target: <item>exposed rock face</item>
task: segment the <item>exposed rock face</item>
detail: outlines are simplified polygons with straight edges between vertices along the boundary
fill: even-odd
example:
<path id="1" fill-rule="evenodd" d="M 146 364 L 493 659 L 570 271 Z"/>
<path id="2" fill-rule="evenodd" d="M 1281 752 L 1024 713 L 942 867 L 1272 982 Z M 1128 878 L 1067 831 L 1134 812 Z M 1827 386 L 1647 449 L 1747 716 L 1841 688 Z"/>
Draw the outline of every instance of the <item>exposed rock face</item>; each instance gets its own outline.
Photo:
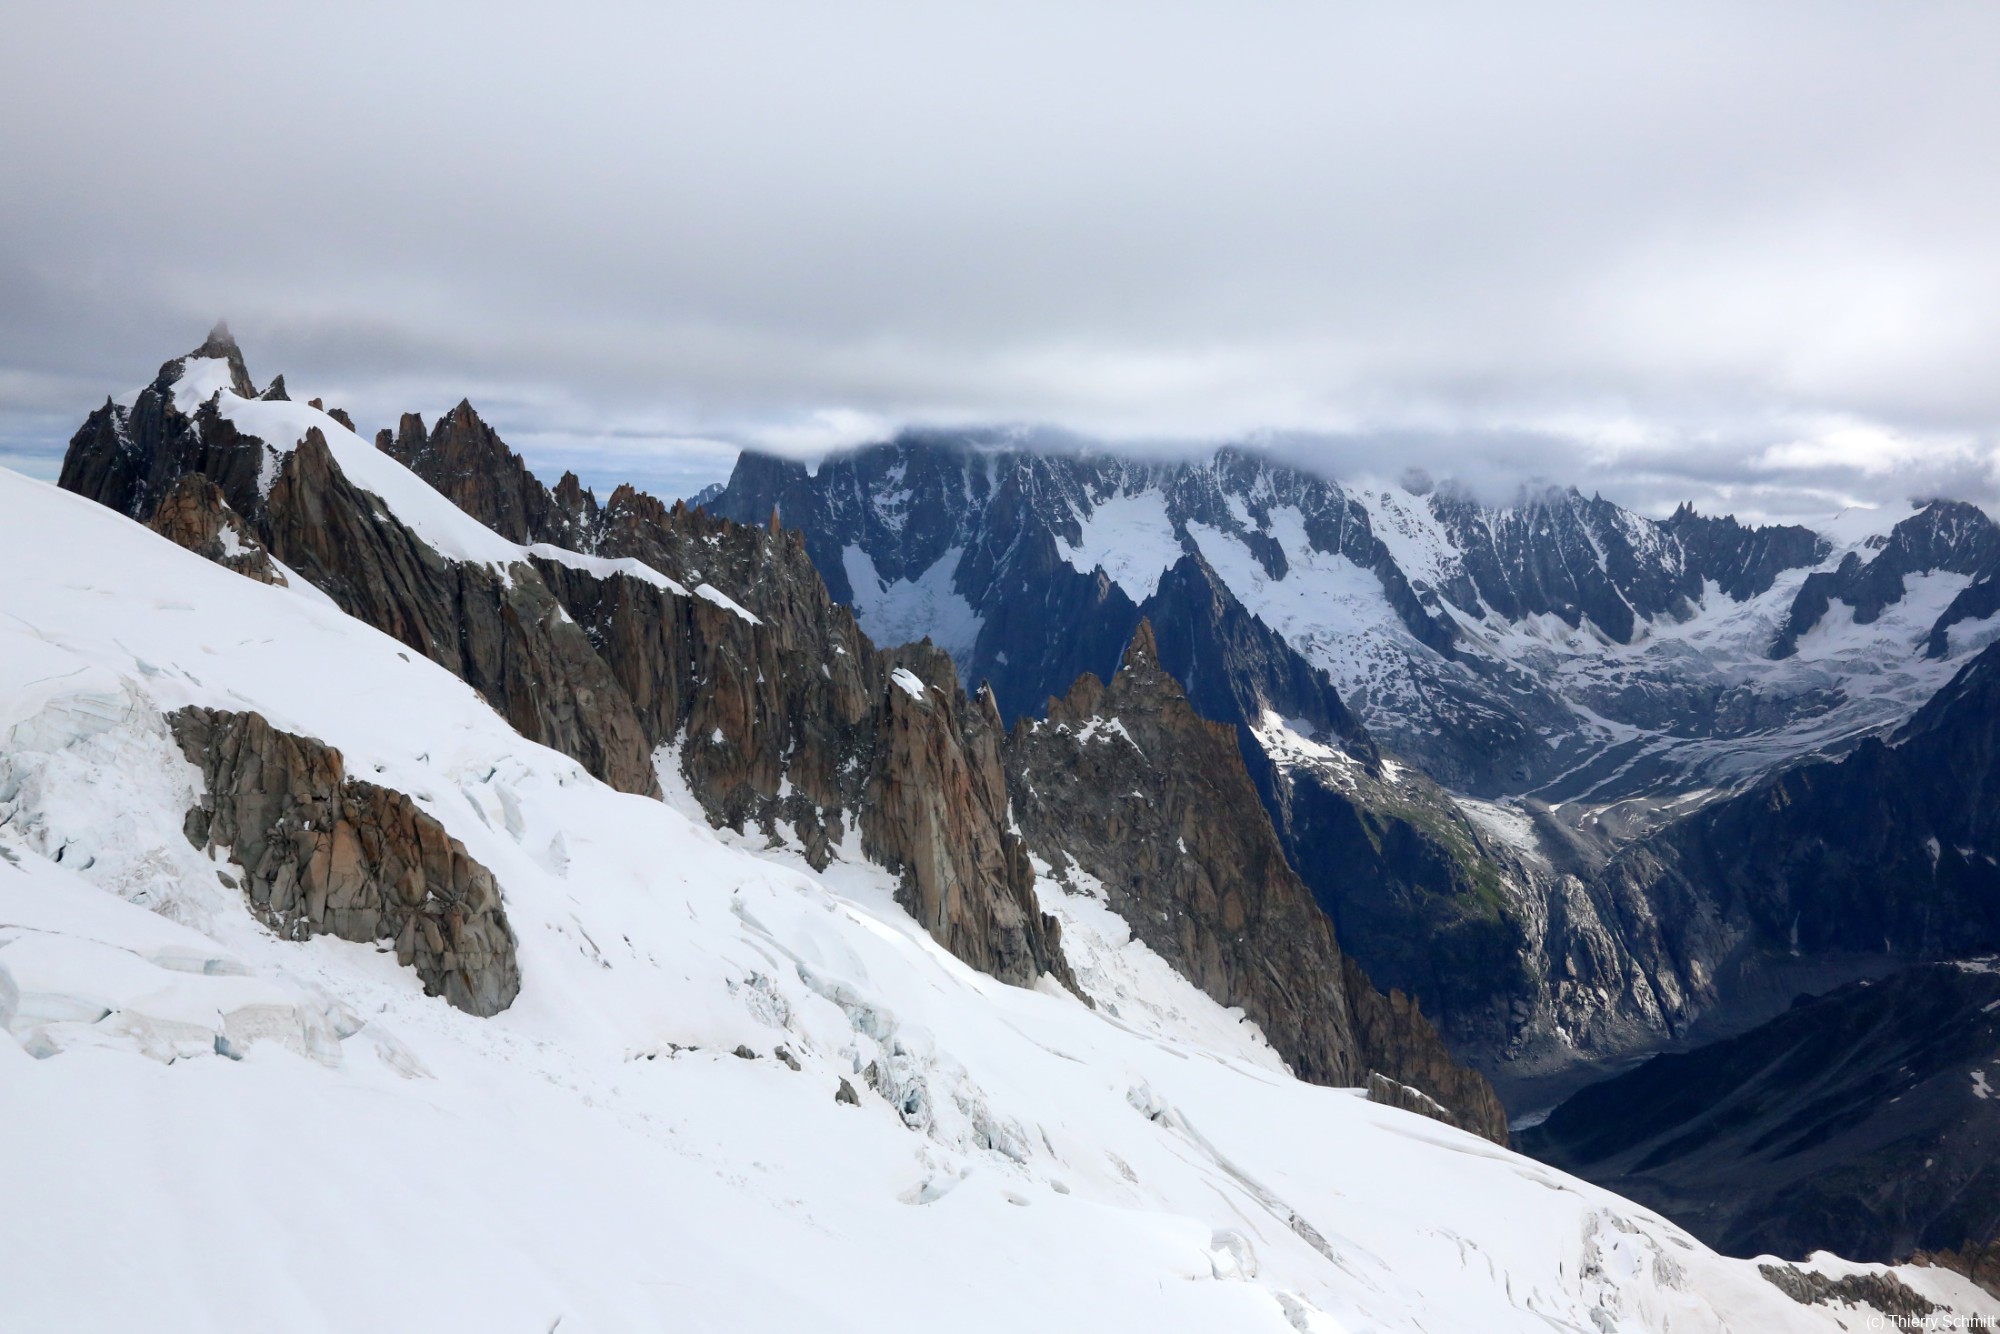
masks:
<path id="1" fill-rule="evenodd" d="M 1905 597 L 1907 576 L 1935 571 L 1991 577 L 2000 565 L 2000 527 L 1975 505 L 1937 499 L 1896 525 L 1872 558 L 1864 561 L 1859 553 L 1848 553 L 1836 570 L 1808 575 L 1772 648 L 1772 657 L 1783 658 L 1795 653 L 1799 639 L 1822 620 L 1835 600 L 1848 604 L 1857 625 L 1877 621 L 1885 607 Z M 1936 623 L 1930 641 L 1931 656 L 1943 656 L 1945 635 L 1952 624 L 1976 614 L 1976 605 L 1955 603 Z"/>
<path id="2" fill-rule="evenodd" d="M 548 491 L 529 472 L 523 462 L 476 413 L 469 401 L 464 399 L 425 435 L 418 414 L 404 414 L 394 435 L 385 429 L 376 436 L 376 446 L 416 472 L 462 509 L 511 541 L 523 544 L 547 540 L 546 523 L 551 505 Z"/>
<path id="3" fill-rule="evenodd" d="M 1988 1292 L 2000 1297 L 2000 1233 L 1983 1244 L 1970 1243 L 1960 1248 L 1935 1252 L 1918 1251 L 1909 1258 L 1909 1263 L 1942 1267 L 1964 1275 Z"/>
<path id="4" fill-rule="evenodd" d="M 410 645 L 467 680 L 524 736 L 570 754 L 615 788 L 644 794 L 657 791 L 647 739 L 630 703 L 581 630 L 566 618 L 556 597 L 525 563 L 503 574 L 483 565 L 446 559 L 386 513 L 340 473 L 316 429 L 288 455 L 269 494 L 263 528 L 274 554 L 356 616 Z M 199 418 L 210 437 L 225 435 L 228 425 L 205 408 Z"/>
<path id="5" fill-rule="evenodd" d="M 1660 1210 L 1728 1254 L 1804 1256 L 1821 1248 L 1857 1260 L 1897 1261 L 1919 1247 L 1933 1252 L 1977 1247 L 2000 1233 L 2000 1060 L 2000 962 L 1927 965 L 1798 1001 L 1791 1010 L 1748 1032 L 1680 1054 L 1657 1056 L 1641 1067 L 1580 1091 L 1520 1138 L 1524 1149 Z"/>
<path id="6" fill-rule="evenodd" d="M 1918 1326 L 1941 1309 L 1892 1274 L 1857 1274 L 1833 1279 L 1821 1273 L 1790 1266 L 1759 1265 L 1759 1271 L 1765 1279 L 1802 1305 L 1855 1306 L 1881 1311 L 1894 1319 L 1899 1327 Z"/>
<path id="7" fill-rule="evenodd" d="M 148 526 L 170 540 L 233 571 L 268 584 L 283 586 L 288 582 L 273 565 L 269 553 L 244 520 L 229 507 L 219 488 L 200 473 L 185 473 L 169 487 Z"/>
<path id="8" fill-rule="evenodd" d="M 828 593 L 797 532 L 730 522 L 620 486 L 602 505 L 571 476 L 547 491 L 468 406 L 463 405 L 426 435 L 414 416 L 377 441 L 480 520 L 585 558 L 542 549 L 533 564 L 630 700 L 650 745 L 668 748 L 689 791 L 715 823 L 795 839 L 811 864 L 825 866 L 842 840 L 858 832 L 862 853 L 903 877 L 902 900 L 934 936 L 965 961 L 1006 981 L 1028 986 L 1045 973 L 1071 983 L 1055 924 L 1035 905 L 1026 851 L 1007 827 L 1000 723 L 990 697 L 967 698 L 944 654 L 923 644 L 878 652 Z M 746 608 L 714 596 L 709 580 L 743 592 Z M 894 682 L 899 671 L 920 682 L 915 694 Z"/>
<path id="9" fill-rule="evenodd" d="M 1465 555 L 1464 586 L 1446 585 L 1444 597 L 1470 614 L 1481 603 L 1509 621 L 1539 614 L 1555 615 L 1575 629 L 1585 617 L 1619 643 L 1630 643 L 1640 616 L 1684 615 L 1709 578 L 1739 591 L 1738 600 L 1768 588 L 1779 569 L 1814 563 L 1824 553 L 1824 544 L 1807 530 L 1794 528 L 1748 533 L 1732 520 L 1704 521 L 1687 509 L 1657 529 L 1602 498 L 1554 488 L 1524 495 L 1511 507 L 1493 510 L 1462 495 L 1442 495 L 1430 505 Z M 1662 536 L 1681 549 L 1662 551 Z"/>
<path id="10" fill-rule="evenodd" d="M 859 832 L 862 853 L 904 877 L 903 902 L 958 957 L 1007 981 L 1027 985 L 1046 972 L 1068 982 L 1055 924 L 1036 909 L 1025 851 L 1007 828 L 998 721 L 990 702 L 968 699 L 942 653 L 922 645 L 878 652 L 863 637 L 847 610 L 832 604 L 795 535 L 728 523 L 621 488 L 596 521 L 599 551 L 678 571 L 691 581 L 711 575 L 755 592 L 748 616 L 636 572 L 588 568 L 546 557 L 536 562 L 634 701 L 656 744 L 677 748 L 679 772 L 712 821 L 796 838 L 810 863 L 823 867 L 850 832 Z M 921 700 L 894 681 L 900 671 L 920 681 Z"/>
<path id="11" fill-rule="evenodd" d="M 1724 595 L 1740 603 L 1771 589 L 1780 575 L 1789 570 L 1811 567 L 1830 554 L 1830 544 L 1810 531 L 1797 525 L 1756 528 L 1739 523 L 1733 516 L 1714 517 L 1699 515 L 1690 504 L 1683 503 L 1663 525 L 1678 541 L 1686 555 L 1686 569 L 1696 577 L 1717 583 Z M 1700 587 L 1683 588 L 1689 597 L 1699 593 Z"/>
<path id="12" fill-rule="evenodd" d="M 1235 729 L 1200 718 L 1163 665 L 1150 624 L 1142 622 L 1111 684 L 1085 674 L 1064 698 L 1051 700 L 1045 720 L 1017 722 L 1008 747 L 1008 783 L 1017 819 L 1031 846 L 1063 879 L 1078 871 L 1094 879 L 1137 936 L 1218 1002 L 1243 1007 L 1299 1076 L 1315 1082 L 1359 1086 L 1373 1071 L 1414 1087 L 1448 1108 L 1459 1123 L 1503 1142 L 1506 1126 L 1497 1100 L 1483 1078 L 1453 1063 L 1434 1030 L 1407 998 L 1381 996 L 1339 948 L 1330 923 L 1287 863 L 1238 753 Z"/>
<path id="13" fill-rule="evenodd" d="M 1370 1101 L 1420 1115 L 1449 1124 L 1457 1124 L 1448 1109 L 1413 1087 L 1390 1079 L 1378 1072 L 1370 1072 L 1365 1087 Z"/>
<path id="14" fill-rule="evenodd" d="M 2000 793 L 2000 645 L 1979 653 L 1890 742 L 1870 738 L 1843 760 L 1801 764 L 1742 794 L 1717 803 L 1620 851 L 1599 876 L 1598 891 L 1616 903 L 1628 947 L 1646 962 L 1677 1023 L 1729 999 L 1727 966 L 1748 955 L 1866 955 L 1888 960 L 1958 957 L 2000 950 Z"/>
<path id="15" fill-rule="evenodd" d="M 152 521 L 183 478 L 197 474 L 215 485 L 225 509 L 242 518 L 267 552 L 333 598 L 347 612 L 392 635 L 466 679 L 525 736 L 575 756 L 600 778 L 626 791 L 657 792 L 644 732 L 615 682 L 577 627 L 566 621 L 556 600 L 525 562 L 504 573 L 441 556 L 341 473 L 317 428 L 289 447 L 271 478 L 267 443 L 243 433 L 209 401 L 187 416 L 175 404 L 173 390 L 191 360 L 224 358 L 240 394 L 254 396 L 240 353 L 221 330 L 193 355 L 167 363 L 129 411 L 112 403 L 93 414 L 69 445 L 60 484 L 143 521 Z M 205 521 L 184 513 L 189 502 L 202 509 L 209 501 L 184 497 L 163 522 L 193 535 Z"/>
<path id="16" fill-rule="evenodd" d="M 905 876 L 904 904 L 927 930 L 957 956 L 1000 978 L 1027 984 L 1046 971 L 1074 984 L 1056 946 L 1057 930 L 1035 901 L 1033 871 L 1025 844 L 1007 834 L 1008 794 L 1001 754 L 1004 730 L 990 689 L 968 701 L 945 653 L 905 651 L 907 665 L 897 668 L 880 722 L 874 767 L 861 808 L 865 851 Z"/>
<path id="17" fill-rule="evenodd" d="M 1525 975 L 1530 935 L 1520 884 L 1496 863 L 1481 836 L 1443 792 L 1404 765 L 1384 766 L 1371 756 L 1290 734 L 1274 719 L 1254 732 L 1261 744 L 1244 750 L 1290 861 L 1331 918 L 1341 942 L 1380 983 L 1422 997 L 1432 1014 L 1452 1017 L 1453 1037 L 1472 1049 L 1503 1049 L 1507 1035 L 1504 1018 L 1516 1001 L 1533 996 L 1533 980 Z"/>
<path id="18" fill-rule="evenodd" d="M 326 933 L 355 942 L 393 941 L 399 962 L 415 970 L 428 992 L 476 1015 L 493 1015 L 509 1006 L 521 987 L 514 943 L 494 877 L 404 793 L 346 776 L 341 753 L 309 738 L 278 731 L 257 713 L 230 713 L 190 707 L 168 719 L 185 754 L 203 773 L 207 793 L 187 818 L 187 837 L 199 848 L 225 850 L 244 874 L 244 889 L 254 915 L 287 940 Z"/>
<path id="19" fill-rule="evenodd" d="M 360 618 L 459 674 L 526 736 L 572 754 L 604 780 L 631 792 L 658 792 L 653 753 L 663 748 L 711 820 L 794 838 L 817 866 L 855 832 L 865 852 L 904 875 L 906 898 L 947 945 L 976 966 L 1023 985 L 1049 972 L 1068 982 L 1053 923 L 1035 909 L 1025 854 L 1006 824 L 996 718 L 967 698 L 932 650 L 879 654 L 827 594 L 797 535 L 718 521 L 621 486 L 603 506 L 570 475 L 550 493 L 465 403 L 428 432 L 413 414 L 377 442 L 470 513 L 523 545 L 543 543 L 506 571 L 444 557 L 341 471 L 318 426 L 283 452 L 239 431 L 213 399 L 184 414 L 172 390 L 194 358 L 224 357 L 237 392 L 252 393 L 240 354 L 221 330 L 196 354 L 167 364 L 130 411 L 108 403 L 79 430 L 65 461 L 63 484 L 143 520 L 154 519 L 204 544 L 235 515 L 269 553 Z M 906 660 L 937 682 L 919 708 L 891 680 Z M 708 581 L 743 591 L 757 606 L 747 610 Z"/>

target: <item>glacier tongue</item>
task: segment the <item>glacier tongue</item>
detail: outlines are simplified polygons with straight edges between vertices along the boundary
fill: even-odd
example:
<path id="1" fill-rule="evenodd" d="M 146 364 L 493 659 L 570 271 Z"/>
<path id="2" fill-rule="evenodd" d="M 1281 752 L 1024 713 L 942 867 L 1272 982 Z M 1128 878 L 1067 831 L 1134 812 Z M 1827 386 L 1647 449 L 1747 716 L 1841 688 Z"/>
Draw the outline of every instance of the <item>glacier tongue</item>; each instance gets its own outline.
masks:
<path id="1" fill-rule="evenodd" d="M 524 741 L 458 679 L 306 595 L 237 577 L 96 506 L 0 470 L 0 728 L 8 739 L 0 795 L 1 1196 L 13 1221 L 0 1261 L 9 1321 L 25 1328 L 698 1330 L 1079 1329 L 1181 1330 L 1839 1329 L 1842 1312 L 1794 1303 L 1745 1262 L 1718 1257 L 1648 1211 L 1446 1126 L 1285 1076 L 1240 1023 L 1137 952 L 1088 896 L 1062 906 L 1093 955 L 1081 971 L 1127 1018 L 1060 992 L 1007 987 L 956 962 L 897 907 L 885 875 L 844 859 L 822 876 L 587 776 L 575 761 Z M 326 937 L 283 942 L 256 926 L 223 866 L 194 851 L 180 827 L 197 787 L 158 719 L 187 704 L 246 710 L 341 750 L 349 772 L 409 794 L 499 879 L 518 941 L 524 989 L 491 1020 L 450 1009 L 376 948 Z M 1903 1280 L 1964 1312 L 2000 1309 L 1951 1275 L 1915 1269 Z"/>

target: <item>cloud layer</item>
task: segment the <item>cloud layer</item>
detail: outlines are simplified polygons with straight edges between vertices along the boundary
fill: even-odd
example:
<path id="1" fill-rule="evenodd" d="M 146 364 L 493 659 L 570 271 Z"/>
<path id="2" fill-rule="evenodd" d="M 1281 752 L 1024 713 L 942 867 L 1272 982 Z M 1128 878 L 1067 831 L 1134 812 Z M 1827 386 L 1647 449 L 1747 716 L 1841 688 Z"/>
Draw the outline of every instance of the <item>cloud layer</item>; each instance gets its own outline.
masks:
<path id="1" fill-rule="evenodd" d="M 1683 498 L 1775 516 L 1945 492 L 1995 502 L 2000 375 L 2000 11 L 1986 5 L 1684 5 L 764 4 L 725 5 L 351 5 L 39 6 L 11 17 L 0 73 L 0 455 L 45 456 L 102 393 L 126 389 L 226 313 L 259 371 L 347 403 L 364 423 L 470 396 L 539 465 L 676 485 L 716 471 L 740 441 L 809 452 L 911 423 L 1038 422 L 1155 449 L 1259 435 L 1327 468 L 1414 464 L 1482 479 L 1573 481 L 1653 509 Z"/>

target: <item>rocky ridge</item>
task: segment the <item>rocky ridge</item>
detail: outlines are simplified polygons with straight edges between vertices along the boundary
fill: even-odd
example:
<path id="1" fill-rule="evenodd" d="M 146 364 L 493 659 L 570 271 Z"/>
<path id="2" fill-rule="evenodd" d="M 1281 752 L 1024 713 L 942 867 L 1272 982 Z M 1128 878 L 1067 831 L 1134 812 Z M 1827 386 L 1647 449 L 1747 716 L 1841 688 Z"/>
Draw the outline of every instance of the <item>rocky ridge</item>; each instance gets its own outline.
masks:
<path id="1" fill-rule="evenodd" d="M 2000 526 L 1975 504 L 1934 499 L 1870 545 L 1875 553 L 1865 560 L 1859 551 L 1848 552 L 1834 570 L 1814 572 L 1803 582 L 1771 650 L 1773 658 L 1796 654 L 1800 639 L 1826 618 L 1834 600 L 1848 605 L 1854 624 L 1865 625 L 1876 622 L 1887 607 L 1905 598 L 1910 576 L 1938 572 L 1974 576 L 1977 582 L 1959 593 L 1923 637 L 1926 652 L 1937 659 L 1948 655 L 1950 627 L 1961 622 L 1991 616 L 1993 609 L 1980 610 L 1982 596 L 1971 588 L 1989 585 L 2000 564 Z"/>
<path id="2" fill-rule="evenodd" d="M 183 505 L 162 508 L 189 474 L 213 483 L 216 495 L 202 491 L 200 504 L 210 526 L 255 534 L 257 545 L 333 599 L 343 610 L 389 634 L 466 679 L 526 737 L 571 754 L 612 786 L 641 793 L 658 790 L 640 727 L 594 652 L 532 571 L 447 558 L 395 517 L 392 509 L 354 484 L 333 459 L 325 432 L 313 425 L 296 441 L 271 443 L 243 432 L 220 408 L 220 388 L 188 413 L 177 402 L 176 388 L 192 363 L 222 361 L 237 398 L 256 398 L 239 350 L 220 327 L 196 353 L 167 363 L 129 409 L 110 401 L 91 415 L 70 443 L 58 484 L 144 522 L 166 523 L 175 539 L 201 540 L 204 531 L 173 518 Z"/>
<path id="3" fill-rule="evenodd" d="M 130 410 L 109 402 L 83 425 L 66 456 L 61 485 L 146 521 L 187 474 L 209 478 L 226 506 L 274 556 L 349 612 L 437 660 L 479 690 L 523 735 L 573 755 L 603 779 L 626 790 L 656 794 L 661 776 L 686 788 L 714 821 L 794 840 L 818 867 L 853 833 L 868 854 L 905 874 L 907 897 L 929 907 L 931 925 L 975 965 L 1023 986 L 1045 973 L 1066 977 L 1053 923 L 1035 910 L 1000 816 L 977 799 L 1002 787 L 995 759 L 977 750 L 986 723 L 959 691 L 946 707 L 909 712 L 891 678 L 922 653 L 879 654 L 831 601 L 794 536 L 717 521 L 622 487 L 602 507 L 570 477 L 548 494 L 468 408 L 439 425 L 437 448 L 414 458 L 441 479 L 509 476 L 539 519 L 506 565 L 447 557 L 347 476 L 327 442 L 337 424 L 323 414 L 286 452 L 236 427 L 218 394 L 255 397 L 240 352 L 221 329 L 194 354 L 168 363 Z M 923 801 L 863 803 L 892 738 L 906 758 L 928 761 L 923 793 L 965 803 L 950 819 L 973 835 L 939 841 Z M 225 364 L 226 383 L 186 413 L 175 386 L 199 362 Z M 477 520 L 512 521 L 488 489 L 459 485 L 456 501 Z M 743 607 L 709 580 L 741 590 L 759 609 Z"/>
<path id="4" fill-rule="evenodd" d="M 1200 717 L 1168 670 L 1150 624 L 1142 621 L 1109 685 L 1087 673 L 1038 720 L 1018 720 L 1008 746 L 1008 787 L 1026 841 L 1068 893 L 1099 892 L 1138 937 L 1214 999 L 1244 1009 L 1300 1077 L 1323 1083 L 1367 1086 L 1375 1074 L 1421 1091 L 1462 1124 L 1505 1143 L 1505 1116 L 1486 1081 L 1453 1062 L 1433 1027 L 1399 990 L 1384 996 L 1336 942 L 1334 928 L 1285 859 L 1237 750 L 1234 729 Z"/>

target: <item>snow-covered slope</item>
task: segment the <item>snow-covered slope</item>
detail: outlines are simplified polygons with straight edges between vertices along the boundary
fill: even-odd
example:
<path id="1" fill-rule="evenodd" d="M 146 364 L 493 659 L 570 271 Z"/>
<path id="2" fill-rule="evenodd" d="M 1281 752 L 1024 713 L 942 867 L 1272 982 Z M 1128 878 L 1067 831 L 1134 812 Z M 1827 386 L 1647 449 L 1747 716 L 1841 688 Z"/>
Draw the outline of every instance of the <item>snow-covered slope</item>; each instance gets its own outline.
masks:
<path id="1" fill-rule="evenodd" d="M 353 1330 L 1145 1329 L 1838 1329 L 1834 1310 L 1794 1304 L 1746 1263 L 1718 1258 L 1649 1212 L 1449 1128 L 1282 1075 L 1255 1033 L 1147 959 L 1094 903 L 1064 904 L 1088 980 L 1146 1000 L 1092 1010 L 1065 993 L 1006 987 L 945 955 L 893 902 L 883 877 L 856 859 L 819 876 L 718 835 L 671 804 L 610 791 L 568 758 L 524 741 L 459 680 L 308 594 L 241 579 L 92 504 L 3 471 L 0 478 L 0 840 L 0 1185 L 0 1304 L 19 1328 Z M 245 711 L 340 748 L 350 772 L 411 795 L 498 878 L 518 942 L 523 989 L 509 1011 L 481 1020 L 428 997 L 390 953 L 332 939 L 276 940 L 181 829 L 199 784 L 160 717 L 186 703 Z M 1953 1277 L 1913 1270 L 1907 1281 L 1966 1310 L 1996 1309 Z"/>

